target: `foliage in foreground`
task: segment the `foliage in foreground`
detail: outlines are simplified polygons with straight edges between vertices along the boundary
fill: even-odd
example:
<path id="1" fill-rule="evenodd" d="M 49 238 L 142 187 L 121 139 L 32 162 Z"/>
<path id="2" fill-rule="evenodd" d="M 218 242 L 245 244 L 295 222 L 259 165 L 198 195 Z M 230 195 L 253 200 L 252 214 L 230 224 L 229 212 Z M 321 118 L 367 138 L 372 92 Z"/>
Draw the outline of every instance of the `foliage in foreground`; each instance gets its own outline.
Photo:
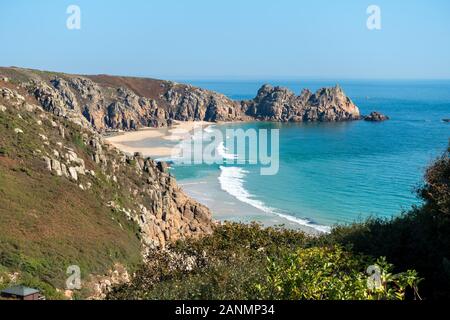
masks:
<path id="1" fill-rule="evenodd" d="M 267 280 L 263 285 L 257 285 L 262 298 L 289 300 L 297 300 L 301 299 L 316 300 L 404 300 L 407 290 L 411 290 L 415 298 L 419 298 L 417 288 L 419 280 L 417 272 L 412 270 L 396 275 L 392 274 L 393 265 L 387 263 L 384 258 L 378 259 L 375 264 L 367 267 L 370 260 L 361 256 L 349 253 L 338 246 L 331 247 L 318 247 L 302 250 L 286 255 L 282 261 L 270 260 Z M 368 276 L 371 269 L 377 270 L 378 274 Z"/>
<path id="2" fill-rule="evenodd" d="M 369 287 L 367 282 L 369 277 L 365 270 L 376 261 L 369 257 L 351 253 L 338 246 L 319 246 L 315 239 L 298 232 L 272 228 L 264 229 L 257 225 L 249 226 L 229 223 L 217 227 L 213 235 L 199 240 L 193 240 L 179 243 L 168 251 L 153 253 L 148 264 L 138 272 L 131 283 L 116 287 L 109 295 L 108 299 L 271 299 L 403 299 L 407 290 L 416 292 L 419 279 L 417 273 L 410 271 L 395 276 L 391 274 L 392 266 L 382 259 L 378 261 L 380 269 L 380 286 L 375 289 Z"/>

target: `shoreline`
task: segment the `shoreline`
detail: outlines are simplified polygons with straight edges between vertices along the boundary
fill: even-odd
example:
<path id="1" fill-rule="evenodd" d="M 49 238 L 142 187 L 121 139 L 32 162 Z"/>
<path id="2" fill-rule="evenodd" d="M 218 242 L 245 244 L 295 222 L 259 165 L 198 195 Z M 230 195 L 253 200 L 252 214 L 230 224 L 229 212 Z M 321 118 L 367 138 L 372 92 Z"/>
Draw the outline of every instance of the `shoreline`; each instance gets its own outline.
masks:
<path id="1" fill-rule="evenodd" d="M 155 158 L 176 156 L 179 152 L 176 143 L 190 137 L 195 128 L 202 127 L 206 127 L 215 123 L 213 123 L 202 121 L 188 121 L 184 122 L 180 121 L 175 121 L 173 127 L 153 128 L 147 127 L 134 131 L 127 132 L 123 131 L 118 134 L 104 137 L 105 141 L 106 141 L 123 152 L 130 154 L 138 152 L 142 153 L 146 157 L 150 157 Z M 158 142 L 154 145 L 146 146 L 146 142 L 151 144 L 151 142 Z"/>
<path id="2" fill-rule="evenodd" d="M 254 222 L 259 223 L 266 227 L 280 227 L 302 231 L 310 235 L 316 236 L 323 233 L 323 232 L 311 226 L 297 222 L 295 217 L 284 217 L 280 215 L 264 211 L 234 196 L 222 188 L 220 181 L 219 183 L 221 172 L 208 177 L 189 179 L 183 179 L 178 182 L 179 185 L 187 195 L 206 206 L 211 210 L 214 220 L 222 222 L 226 221 L 239 222 L 247 224 Z M 191 121 L 183 122 L 177 121 L 174 126 L 161 128 L 143 128 L 137 131 L 129 132 L 121 132 L 115 136 L 104 137 L 106 141 L 125 153 L 132 154 L 139 152 L 145 156 L 155 159 L 164 159 L 176 157 L 178 152 L 177 144 L 184 139 L 192 137 L 194 129 L 201 127 L 204 129 L 212 125 L 217 125 L 226 124 L 225 122 L 215 123 L 200 121 Z M 173 169 L 176 176 L 176 166 Z"/>
<path id="3" fill-rule="evenodd" d="M 203 204 L 209 208 L 213 214 L 213 218 L 218 221 L 223 222 L 227 221 L 248 224 L 255 222 L 266 227 L 278 227 L 301 231 L 309 235 L 316 236 L 323 233 L 313 227 L 296 222 L 294 217 L 288 219 L 276 214 L 267 212 L 257 208 L 249 203 L 240 200 L 229 193 L 222 188 L 218 178 L 220 174 L 206 177 L 182 180 L 178 182 L 180 186 L 187 195 Z"/>

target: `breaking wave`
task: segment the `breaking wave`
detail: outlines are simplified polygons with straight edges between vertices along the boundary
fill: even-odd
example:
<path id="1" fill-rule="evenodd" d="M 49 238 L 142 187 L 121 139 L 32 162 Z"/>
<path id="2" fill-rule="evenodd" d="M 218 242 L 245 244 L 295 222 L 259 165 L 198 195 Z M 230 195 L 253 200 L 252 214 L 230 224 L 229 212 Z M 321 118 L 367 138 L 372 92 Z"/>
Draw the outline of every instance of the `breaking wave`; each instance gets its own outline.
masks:
<path id="1" fill-rule="evenodd" d="M 228 152 L 227 148 L 224 145 L 224 141 L 220 142 L 216 149 L 219 156 L 220 156 L 224 159 L 231 160 L 235 160 L 238 158 L 237 155 L 233 154 Z"/>
<path id="2" fill-rule="evenodd" d="M 248 192 L 244 187 L 245 177 L 248 172 L 242 168 L 236 167 L 230 167 L 220 166 L 221 173 L 218 179 L 222 190 L 233 196 L 240 201 L 248 204 L 264 212 L 276 215 L 292 222 L 305 226 L 313 228 L 321 232 L 329 233 L 331 229 L 330 227 L 316 224 L 308 220 L 295 217 L 286 214 L 280 213 L 275 209 L 268 206 L 260 200 L 254 199 L 253 195 Z"/>

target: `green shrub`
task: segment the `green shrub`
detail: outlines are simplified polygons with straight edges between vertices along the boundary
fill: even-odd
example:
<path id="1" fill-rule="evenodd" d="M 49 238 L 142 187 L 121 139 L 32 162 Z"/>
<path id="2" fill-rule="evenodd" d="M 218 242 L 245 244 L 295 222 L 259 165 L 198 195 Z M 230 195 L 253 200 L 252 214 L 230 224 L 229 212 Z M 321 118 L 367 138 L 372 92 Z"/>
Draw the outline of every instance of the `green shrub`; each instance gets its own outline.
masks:
<path id="1" fill-rule="evenodd" d="M 378 259 L 374 265 L 380 271 L 379 282 L 376 286 L 368 286 L 369 274 L 365 271 L 374 262 L 364 257 L 347 252 L 338 246 L 331 247 L 318 247 L 307 249 L 300 249 L 296 252 L 287 254 L 281 259 L 269 259 L 268 275 L 265 283 L 257 285 L 261 299 L 302 300 L 356 300 L 405 299 L 405 293 L 407 289 L 412 289 L 417 295 L 418 274 L 414 271 L 408 271 L 402 274 L 392 275 L 393 266 L 389 264 L 382 258 Z"/>
<path id="2" fill-rule="evenodd" d="M 217 300 L 290 299 L 404 299 L 406 290 L 416 293 L 418 278 L 414 270 L 397 276 L 391 275 L 392 267 L 381 258 L 378 262 L 382 271 L 383 288 L 373 292 L 368 289 L 366 269 L 373 263 L 373 259 L 348 252 L 339 246 L 323 247 L 318 245 L 317 239 L 308 236 L 301 232 L 271 228 L 264 229 L 257 225 L 245 225 L 228 223 L 217 227 L 212 235 L 198 240 L 181 241 L 165 252 L 151 252 L 148 263 L 137 272 L 131 283 L 115 287 L 107 298 L 111 299 L 205 299 Z"/>
<path id="3" fill-rule="evenodd" d="M 76 132 L 72 134 L 72 141 L 74 144 L 76 146 L 81 149 L 85 149 L 86 148 L 82 135 L 78 132 Z"/>

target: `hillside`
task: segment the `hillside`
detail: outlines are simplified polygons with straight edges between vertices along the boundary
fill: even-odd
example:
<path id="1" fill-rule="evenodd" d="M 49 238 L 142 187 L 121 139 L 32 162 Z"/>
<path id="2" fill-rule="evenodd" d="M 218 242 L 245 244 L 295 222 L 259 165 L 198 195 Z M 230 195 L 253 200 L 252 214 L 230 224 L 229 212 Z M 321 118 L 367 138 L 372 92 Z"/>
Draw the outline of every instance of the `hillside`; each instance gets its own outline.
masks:
<path id="1" fill-rule="evenodd" d="M 50 287 L 63 289 L 67 277 L 66 270 L 69 265 L 80 265 L 84 281 L 89 281 L 89 275 L 105 275 L 113 271 L 115 265 L 122 265 L 130 271 L 146 257 L 146 250 L 153 248 L 162 248 L 169 242 L 186 237 L 195 237 L 211 232 L 211 214 L 205 207 L 187 197 L 177 185 L 175 179 L 168 173 L 165 165 L 139 155 L 127 156 L 104 142 L 101 136 L 84 124 L 71 117 L 65 117 L 47 112 L 40 106 L 39 101 L 15 80 L 1 79 L 0 84 L 0 286 L 5 286 L 17 271 L 20 278 L 46 290 L 49 296 L 56 294 Z"/>

